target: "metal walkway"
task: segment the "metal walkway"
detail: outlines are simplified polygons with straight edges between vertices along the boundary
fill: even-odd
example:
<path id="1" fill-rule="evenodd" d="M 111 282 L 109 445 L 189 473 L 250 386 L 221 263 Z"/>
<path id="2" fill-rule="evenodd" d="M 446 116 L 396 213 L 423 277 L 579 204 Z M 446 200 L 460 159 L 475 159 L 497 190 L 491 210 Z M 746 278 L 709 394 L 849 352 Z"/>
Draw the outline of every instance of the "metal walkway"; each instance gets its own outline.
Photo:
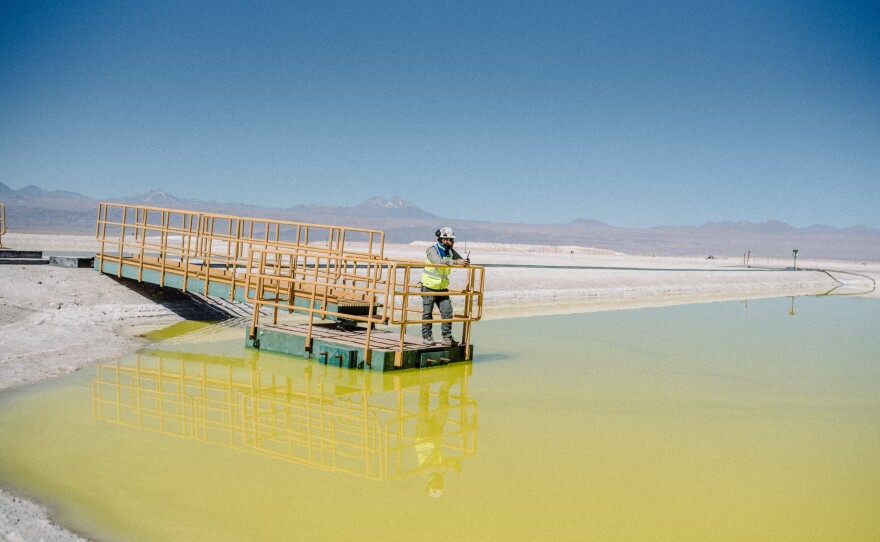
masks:
<path id="1" fill-rule="evenodd" d="M 346 367 L 383 370 L 441 365 L 472 358 L 471 325 L 482 316 L 484 267 L 455 268 L 449 293 L 457 312 L 449 319 L 433 318 L 432 323 L 450 322 L 461 326 L 461 345 L 449 347 L 424 347 L 419 336 L 407 336 L 407 327 L 422 325 L 422 294 L 418 282 L 425 263 L 384 258 L 384 233 L 378 230 L 311 224 L 152 207 L 103 203 L 99 205 L 96 234 L 99 245 L 94 268 L 100 272 L 182 290 L 251 303 L 254 308 L 247 339 L 249 346 L 316 359 Z M 293 326 L 279 320 L 286 315 L 301 315 L 305 320 Z M 265 322 L 264 310 L 269 309 L 271 322 Z"/>

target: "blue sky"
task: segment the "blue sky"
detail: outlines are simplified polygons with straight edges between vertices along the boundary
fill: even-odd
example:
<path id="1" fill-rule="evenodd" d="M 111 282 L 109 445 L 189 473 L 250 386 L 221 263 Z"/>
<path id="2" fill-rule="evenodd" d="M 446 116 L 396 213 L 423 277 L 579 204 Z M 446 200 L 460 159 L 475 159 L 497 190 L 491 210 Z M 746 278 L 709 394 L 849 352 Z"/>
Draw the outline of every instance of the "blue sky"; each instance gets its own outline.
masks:
<path id="1" fill-rule="evenodd" d="M 255 2 L 5 2 L 0 3 L 0 181 L 15 189 L 31 184 L 107 199 L 161 188 L 182 197 L 286 207 L 301 204 L 354 205 L 370 197 L 400 195 L 424 209 L 451 218 L 537 223 L 593 219 L 619 226 L 682 225 L 724 220 L 781 220 L 800 227 L 815 224 L 880 227 L 880 6 L 875 2 Z"/>

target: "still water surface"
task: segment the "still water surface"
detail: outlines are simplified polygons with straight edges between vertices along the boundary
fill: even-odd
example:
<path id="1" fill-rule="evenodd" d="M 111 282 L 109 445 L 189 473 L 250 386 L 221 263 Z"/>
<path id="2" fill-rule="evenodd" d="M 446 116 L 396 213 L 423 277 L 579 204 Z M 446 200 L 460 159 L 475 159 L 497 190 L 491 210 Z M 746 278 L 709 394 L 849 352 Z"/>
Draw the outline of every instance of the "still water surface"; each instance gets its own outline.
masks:
<path id="1" fill-rule="evenodd" d="M 57 508 L 62 523 L 97 539 L 154 540 L 502 539 L 803 540 L 880 540 L 880 302 L 853 298 L 778 299 L 482 322 L 475 329 L 477 360 L 472 364 L 387 375 L 372 375 L 244 349 L 242 329 L 189 323 L 155 334 L 156 343 L 136 354 L 73 375 L 0 395 L 0 481 Z"/>

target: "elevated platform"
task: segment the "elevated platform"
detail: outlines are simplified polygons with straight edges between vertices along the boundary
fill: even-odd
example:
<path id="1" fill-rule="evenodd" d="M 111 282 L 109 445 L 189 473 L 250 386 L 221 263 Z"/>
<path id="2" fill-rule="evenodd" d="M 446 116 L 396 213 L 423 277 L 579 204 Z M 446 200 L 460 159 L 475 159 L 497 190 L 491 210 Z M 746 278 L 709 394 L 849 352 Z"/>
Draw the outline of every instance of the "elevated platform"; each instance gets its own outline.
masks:
<path id="1" fill-rule="evenodd" d="M 388 371 L 412 368 L 424 368 L 446 365 L 470 359 L 465 345 L 451 347 L 438 345 L 424 346 L 420 337 L 404 336 L 401 365 L 395 366 L 395 357 L 400 345 L 399 334 L 377 329 L 371 330 L 369 341 L 370 357 L 366 356 L 367 329 L 363 327 L 341 330 L 336 323 L 326 324 L 301 324 L 287 324 L 265 325 L 258 328 L 254 339 L 246 337 L 247 346 L 254 348 L 312 359 L 324 364 L 348 368 L 355 368 L 374 371 Z M 306 349 L 307 339 L 310 335 L 312 339 L 312 349 Z"/>
<path id="2" fill-rule="evenodd" d="M 384 233 L 377 230 L 300 223 L 101 202 L 99 206 L 96 236 L 100 249 L 94 260 L 94 270 L 108 275 L 252 305 L 253 313 L 245 341 L 249 347 L 307 358 L 328 365 L 382 372 L 397 369 L 432 367 L 471 359 L 471 324 L 481 319 L 484 279 L 482 266 L 464 266 L 456 271 L 455 284 L 442 294 L 455 301 L 453 315 L 422 317 L 422 298 L 433 294 L 420 291 L 419 278 L 427 264 L 421 261 L 394 260 L 383 257 Z M 458 324 L 462 345 L 453 347 L 425 346 L 419 337 L 406 336 L 407 327 L 428 324 Z"/>

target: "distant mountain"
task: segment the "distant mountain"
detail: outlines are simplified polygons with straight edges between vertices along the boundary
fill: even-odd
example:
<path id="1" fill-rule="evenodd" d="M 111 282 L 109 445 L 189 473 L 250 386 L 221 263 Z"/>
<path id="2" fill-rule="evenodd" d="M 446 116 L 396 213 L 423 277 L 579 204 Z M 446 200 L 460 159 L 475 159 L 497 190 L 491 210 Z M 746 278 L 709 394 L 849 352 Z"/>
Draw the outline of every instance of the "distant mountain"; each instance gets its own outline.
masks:
<path id="1" fill-rule="evenodd" d="M 137 195 L 119 199 L 118 202 L 161 207 L 166 207 L 175 208 L 187 202 L 163 190 L 154 190 L 143 194 Z"/>
<path id="2" fill-rule="evenodd" d="M 352 208 L 357 212 L 362 213 L 377 217 L 400 218 L 439 219 L 437 216 L 422 210 L 410 202 L 399 196 L 395 196 L 390 199 L 386 199 L 379 197 L 374 197 Z"/>
<path id="3" fill-rule="evenodd" d="M 357 206 L 358 208 L 387 209 L 418 209 L 415 205 L 399 196 L 395 196 L 390 199 L 386 199 L 377 196 L 371 198 Z"/>
<path id="4" fill-rule="evenodd" d="M 285 208 L 273 208 L 247 204 L 183 199 L 161 190 L 153 190 L 145 193 L 118 199 L 118 203 L 191 210 L 260 218 L 377 229 L 385 232 L 387 242 L 402 243 L 430 239 L 437 226 L 453 225 L 462 238 L 475 242 L 507 243 L 590 247 L 634 254 L 739 256 L 750 252 L 753 257 L 786 257 L 797 247 L 802 258 L 829 258 L 880 261 L 880 230 L 860 225 L 843 229 L 820 225 L 798 228 L 775 220 L 756 224 L 747 221 L 706 223 L 699 226 L 668 226 L 649 228 L 624 228 L 589 219 L 579 219 L 563 224 L 524 224 L 452 219 L 427 212 L 401 197 L 374 197 L 352 207 L 307 205 Z M 73 192 L 61 191 L 45 191 L 34 185 L 15 190 L 0 182 L 0 202 L 6 205 L 7 226 L 10 231 L 35 231 L 88 233 L 93 231 L 99 201 Z"/>
<path id="5" fill-rule="evenodd" d="M 777 221 L 769 221 L 757 224 L 752 223 L 748 221 L 738 221 L 736 222 L 709 222 L 702 225 L 700 229 L 709 232 L 713 231 L 728 232 L 732 231 L 745 232 L 769 232 L 782 233 L 795 231 L 795 228 L 785 223 Z"/>
<path id="6" fill-rule="evenodd" d="M 571 227 L 590 228 L 605 228 L 610 226 L 608 224 L 600 221 L 588 219 L 577 219 L 568 223 Z"/>

